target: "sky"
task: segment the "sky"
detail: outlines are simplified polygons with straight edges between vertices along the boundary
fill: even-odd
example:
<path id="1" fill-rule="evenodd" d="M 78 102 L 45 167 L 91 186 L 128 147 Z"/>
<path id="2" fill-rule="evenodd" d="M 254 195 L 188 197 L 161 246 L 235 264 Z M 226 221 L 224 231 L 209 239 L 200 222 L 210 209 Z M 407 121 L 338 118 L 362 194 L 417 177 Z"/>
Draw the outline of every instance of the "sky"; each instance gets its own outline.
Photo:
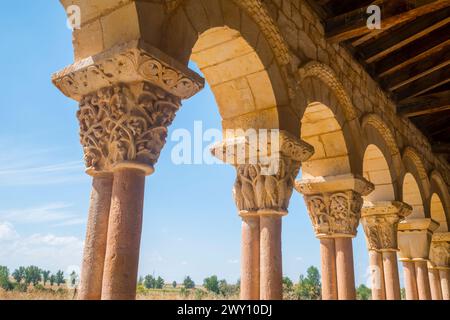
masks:
<path id="1" fill-rule="evenodd" d="M 0 144 L 2 148 L 0 155 L 0 265 L 6 265 L 12 270 L 22 265 L 36 265 L 43 269 L 68 271 L 80 266 L 85 233 L 91 183 L 91 178 L 85 174 L 76 118 L 77 103 L 63 96 L 50 82 L 51 74 L 74 62 L 70 30 L 66 27 L 65 12 L 57 1 L 37 0 L 18 0 L 3 3 L 0 18 L 1 51 L 0 98 Z M 152 274 L 163 277 L 167 282 L 182 281 L 187 274 L 197 283 L 202 283 L 204 278 L 214 274 L 231 282 L 239 280 L 241 222 L 232 198 L 232 188 L 236 173 L 230 165 L 175 165 L 171 159 L 172 150 L 178 142 L 171 136 L 179 128 L 194 133 L 194 123 L 201 124 L 204 129 L 221 129 L 221 119 L 212 93 L 208 87 L 184 103 L 170 129 L 168 142 L 161 155 L 154 174 L 146 179 L 145 205 L 139 269 L 139 275 Z M 312 265 L 320 267 L 319 241 L 315 238 L 303 200 L 298 193 L 294 193 L 289 208 L 289 215 L 283 219 L 283 273 L 296 281 Z M 354 241 L 355 276 L 357 284 L 368 284 L 368 255 L 362 228 Z"/>

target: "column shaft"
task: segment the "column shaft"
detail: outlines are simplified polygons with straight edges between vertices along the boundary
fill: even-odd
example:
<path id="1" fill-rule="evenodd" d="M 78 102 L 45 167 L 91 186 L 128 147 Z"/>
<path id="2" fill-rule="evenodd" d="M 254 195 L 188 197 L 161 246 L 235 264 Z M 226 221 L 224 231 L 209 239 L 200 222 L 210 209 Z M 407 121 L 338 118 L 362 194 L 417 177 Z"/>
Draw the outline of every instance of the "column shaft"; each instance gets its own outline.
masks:
<path id="1" fill-rule="evenodd" d="M 372 300 L 384 300 L 386 299 L 384 279 L 383 262 L 382 253 L 374 250 L 369 250 L 369 261 L 371 270 L 372 296 Z"/>
<path id="2" fill-rule="evenodd" d="M 429 275 L 431 294 L 432 300 L 442 300 L 442 293 L 440 279 L 439 274 L 439 270 L 435 269 L 429 269 Z"/>
<path id="3" fill-rule="evenodd" d="M 322 277 L 322 300 L 337 300 L 338 298 L 337 286 L 336 263 L 335 238 L 321 238 L 320 241 L 321 265 Z"/>
<path id="4" fill-rule="evenodd" d="M 242 222 L 242 230 L 241 275 L 241 291 L 240 296 L 242 300 L 259 300 L 260 296 L 260 222 L 259 217 L 243 217 Z"/>
<path id="5" fill-rule="evenodd" d="M 104 273 L 102 295 L 102 299 L 109 300 L 128 300 L 135 299 L 136 293 L 137 276 L 142 223 L 145 176 L 144 172 L 136 169 L 122 169 L 114 172 L 114 180 L 112 192 L 112 199 L 109 223 L 108 237 Z"/>
<path id="6" fill-rule="evenodd" d="M 356 300 L 356 294 L 354 274 L 353 256 L 352 239 L 350 238 L 335 238 L 336 254 L 336 264 L 337 274 L 338 292 L 338 296 L 339 300 Z"/>
<path id="7" fill-rule="evenodd" d="M 417 287 L 419 300 L 431 300 L 431 295 L 430 284 L 429 280 L 428 273 L 427 261 L 423 260 L 424 261 L 415 261 L 415 269 L 417 281 Z"/>
<path id="8" fill-rule="evenodd" d="M 282 300 L 282 263 L 281 240 L 282 218 L 279 216 L 261 216 L 260 221 L 260 296 L 261 300 Z"/>
<path id="9" fill-rule="evenodd" d="M 418 295 L 417 282 L 415 268 L 414 262 L 410 261 L 403 261 L 404 276 L 405 280 L 406 299 L 409 300 L 418 300 Z"/>
<path id="10" fill-rule="evenodd" d="M 86 238 L 84 248 L 80 286 L 78 296 L 78 300 L 100 300 L 101 298 L 103 272 L 106 248 L 109 216 L 111 200 L 112 186 L 113 182 L 112 175 L 94 176 L 93 178 L 87 226 Z"/>
<path id="11" fill-rule="evenodd" d="M 386 251 L 382 253 L 383 257 L 384 281 L 385 284 L 386 298 L 388 300 L 401 300 L 401 296 L 399 276 L 398 268 L 397 255 L 396 251 Z"/>
<path id="12" fill-rule="evenodd" d="M 439 273 L 441 284 L 442 296 L 443 300 L 450 300 L 449 279 L 449 269 L 441 269 L 440 268 Z"/>

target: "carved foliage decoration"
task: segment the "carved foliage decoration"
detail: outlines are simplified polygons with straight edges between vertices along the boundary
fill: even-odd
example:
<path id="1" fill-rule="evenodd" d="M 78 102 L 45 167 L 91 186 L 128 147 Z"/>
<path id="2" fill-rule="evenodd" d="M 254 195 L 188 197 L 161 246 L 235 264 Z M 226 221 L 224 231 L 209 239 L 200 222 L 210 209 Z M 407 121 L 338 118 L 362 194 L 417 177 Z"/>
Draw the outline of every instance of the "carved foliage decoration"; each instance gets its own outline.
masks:
<path id="1" fill-rule="evenodd" d="M 299 172 L 300 166 L 300 162 L 295 161 L 286 157 L 279 158 L 279 167 L 275 175 L 264 175 L 262 165 L 256 164 L 244 164 L 236 166 L 237 172 L 237 178 L 234 186 L 233 193 L 237 207 L 241 211 L 253 212 L 260 211 L 274 211 L 282 213 L 287 211 L 290 199 L 293 191 L 295 178 Z"/>
<path id="2" fill-rule="evenodd" d="M 363 203 L 361 195 L 353 191 L 348 191 L 344 192 L 329 193 L 307 196 L 305 196 L 305 200 L 312 223 L 317 237 L 335 236 L 339 235 L 348 236 L 355 236 L 360 217 L 360 213 Z"/>
<path id="3" fill-rule="evenodd" d="M 373 215 L 375 216 L 368 216 L 363 218 L 362 222 L 366 237 L 367 244 L 369 250 L 374 250 L 378 251 L 383 250 L 390 250 L 394 251 L 398 250 L 397 239 L 397 233 L 399 220 L 400 220 L 398 215 L 387 215 L 379 216 Z"/>
<path id="4" fill-rule="evenodd" d="M 194 95 L 204 87 L 204 81 L 197 75 L 192 74 L 188 75 L 168 63 L 164 62 L 162 58 L 156 57 L 139 47 L 140 43 L 130 42 L 123 46 L 114 47 L 100 56 L 83 60 L 57 73 L 53 77 L 53 82 L 65 95 L 79 101 L 85 95 L 98 90 L 121 82 L 125 83 L 140 82 L 144 81 L 149 82 L 165 90 L 176 97 L 183 99 L 187 99 Z"/>
<path id="5" fill-rule="evenodd" d="M 133 161 L 152 166 L 157 162 L 161 150 L 165 143 L 167 135 L 167 127 L 171 124 L 180 105 L 179 99 L 148 83 L 141 83 L 130 86 L 124 84 L 105 88 L 84 97 L 81 101 L 77 115 L 80 125 L 80 138 L 84 151 L 86 167 L 95 172 L 109 171 L 116 165 L 125 161 Z"/>

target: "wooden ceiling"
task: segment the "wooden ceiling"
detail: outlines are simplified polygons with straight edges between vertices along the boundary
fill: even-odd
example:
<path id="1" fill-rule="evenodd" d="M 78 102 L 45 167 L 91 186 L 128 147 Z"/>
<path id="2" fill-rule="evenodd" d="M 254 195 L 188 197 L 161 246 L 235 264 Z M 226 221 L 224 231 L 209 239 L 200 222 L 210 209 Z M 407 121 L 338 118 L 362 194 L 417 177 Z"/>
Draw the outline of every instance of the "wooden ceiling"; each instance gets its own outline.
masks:
<path id="1" fill-rule="evenodd" d="M 408 118 L 428 137 L 433 148 L 433 152 L 445 155 L 450 162 L 450 0 L 307 0 L 323 21 L 328 39 L 341 44 L 348 49 L 385 91 L 397 103 L 397 113 Z M 368 30 L 367 25 L 367 7 L 372 4 L 378 5 L 381 9 L 381 30 Z"/>

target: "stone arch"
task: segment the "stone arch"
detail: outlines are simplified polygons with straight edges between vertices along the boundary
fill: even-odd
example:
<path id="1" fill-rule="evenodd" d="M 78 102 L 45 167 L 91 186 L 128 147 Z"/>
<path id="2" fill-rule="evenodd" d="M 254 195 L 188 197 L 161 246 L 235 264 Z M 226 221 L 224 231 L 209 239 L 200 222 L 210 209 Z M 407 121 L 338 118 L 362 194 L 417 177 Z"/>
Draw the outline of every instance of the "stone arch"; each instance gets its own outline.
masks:
<path id="1" fill-rule="evenodd" d="M 375 185 L 375 189 L 363 199 L 373 202 L 378 201 L 393 201 L 397 199 L 397 196 L 387 158 L 385 156 L 378 146 L 374 144 L 369 144 L 366 149 L 363 160 L 363 177 Z"/>
<path id="2" fill-rule="evenodd" d="M 185 64 L 192 58 L 199 66 L 214 93 L 222 116 L 224 129 L 233 128 L 275 128 L 289 130 L 298 126 L 298 119 L 292 118 L 293 125 L 289 125 L 279 119 L 280 110 L 289 109 L 290 101 L 288 86 L 284 71 L 280 64 L 286 64 L 288 53 L 284 51 L 281 36 L 274 28 L 262 27 L 259 19 L 267 13 L 262 5 L 257 1 L 244 1 L 240 2 L 215 0 L 207 1 L 199 1 L 185 0 L 173 9 L 163 28 L 162 43 L 163 51 Z M 268 19 L 267 23 L 274 23 Z"/>
<path id="3" fill-rule="evenodd" d="M 421 197 L 424 203 L 425 211 L 427 218 L 429 215 L 429 206 L 427 202 L 431 195 L 430 192 L 431 188 L 426 169 L 424 164 L 418 152 L 413 147 L 407 146 L 403 152 L 402 162 L 404 170 L 403 174 L 409 173 L 413 175 L 416 181 L 420 191 Z M 404 176 L 403 179 L 404 182 Z"/>
<path id="4" fill-rule="evenodd" d="M 430 213 L 432 218 L 440 223 L 439 230 L 438 228 L 437 232 L 445 232 L 449 230 L 450 212 L 450 196 L 446 185 L 443 178 L 439 172 L 433 171 L 430 176 L 431 191 L 430 206 Z"/>
<path id="5" fill-rule="evenodd" d="M 324 64 L 312 61 L 299 70 L 300 85 L 297 91 L 297 105 L 301 120 L 301 137 L 315 147 L 315 153 L 307 162 L 303 163 L 303 173 L 310 176 L 346 174 L 350 173 L 362 175 L 362 155 L 363 151 L 360 143 L 354 143 L 361 134 L 359 123 L 355 117 L 356 112 L 345 90 L 331 69 Z M 338 164 L 334 161 L 338 158 L 340 159 Z"/>
<path id="6" fill-rule="evenodd" d="M 259 27 L 264 36 L 268 41 L 270 46 L 271 46 L 277 60 L 280 65 L 287 65 L 290 61 L 290 51 L 288 46 L 281 34 L 278 28 L 270 16 L 262 2 L 258 0 L 231 0 L 237 5 L 243 9 L 255 22 Z M 177 10 L 183 3 L 189 0 L 166 0 L 165 2 L 168 13 L 171 14 Z M 212 3 L 218 7 L 220 5 L 220 1 L 214 0 L 207 0 L 205 1 L 199 1 L 207 11 L 207 7 Z"/>
<path id="7" fill-rule="evenodd" d="M 413 174 L 408 172 L 403 176 L 402 193 L 402 201 L 408 204 L 412 207 L 412 212 L 408 218 L 420 218 L 429 217 L 429 211 L 425 207 L 425 202 L 422 194 L 417 180 Z"/>
<path id="8" fill-rule="evenodd" d="M 387 169 L 389 172 L 389 183 L 392 185 L 393 199 L 390 195 L 387 200 L 396 200 L 401 198 L 399 193 L 398 178 L 400 177 L 402 170 L 402 161 L 400 151 L 391 130 L 383 120 L 377 114 L 369 114 L 363 117 L 361 126 L 364 133 L 365 141 L 366 145 L 365 146 L 366 151 L 364 155 L 363 166 L 363 171 L 368 172 L 364 167 L 364 165 L 368 151 L 373 153 L 371 157 L 378 156 L 370 159 L 377 166 L 376 162 L 380 165 L 379 170 Z M 377 187 L 373 194 L 369 195 L 369 198 L 374 196 L 378 198 L 377 191 Z M 384 182 L 388 183 L 386 178 Z M 378 149 L 374 150 L 373 146 Z M 370 178 L 369 181 L 374 182 Z M 374 160 L 378 158 L 378 161 Z M 375 152 L 378 150 L 379 153 Z"/>

